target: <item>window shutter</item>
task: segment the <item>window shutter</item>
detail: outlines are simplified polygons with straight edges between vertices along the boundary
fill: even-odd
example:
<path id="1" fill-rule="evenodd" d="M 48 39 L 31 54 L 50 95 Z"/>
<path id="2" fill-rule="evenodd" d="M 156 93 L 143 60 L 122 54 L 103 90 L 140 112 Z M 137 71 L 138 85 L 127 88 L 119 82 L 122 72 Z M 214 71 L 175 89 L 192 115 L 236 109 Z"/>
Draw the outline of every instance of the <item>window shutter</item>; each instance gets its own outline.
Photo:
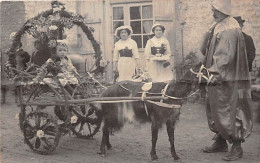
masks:
<path id="1" fill-rule="evenodd" d="M 175 42 L 176 38 L 175 17 L 175 0 L 153 0 L 154 17 L 155 23 L 158 23 L 164 25 L 166 29 L 165 34 L 165 35 L 169 42 L 171 47 L 171 52 L 173 56 L 174 54 L 176 45 Z"/>

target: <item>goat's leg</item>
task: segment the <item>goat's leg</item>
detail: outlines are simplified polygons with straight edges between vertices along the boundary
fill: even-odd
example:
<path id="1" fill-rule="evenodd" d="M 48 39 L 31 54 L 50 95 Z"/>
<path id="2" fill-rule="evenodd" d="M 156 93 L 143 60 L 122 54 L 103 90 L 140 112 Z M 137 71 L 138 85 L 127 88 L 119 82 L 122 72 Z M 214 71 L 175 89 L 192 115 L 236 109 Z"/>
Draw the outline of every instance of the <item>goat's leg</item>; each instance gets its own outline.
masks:
<path id="1" fill-rule="evenodd" d="M 106 153 L 106 149 L 105 148 L 107 144 L 107 142 L 109 142 L 108 138 L 109 140 L 109 131 L 106 125 L 107 124 L 104 124 L 103 128 L 102 131 L 103 129 L 102 135 L 102 139 L 100 147 L 100 151 L 99 155 L 100 153 L 102 157 L 104 157 Z"/>
<path id="2" fill-rule="evenodd" d="M 105 136 L 107 136 L 106 141 L 106 145 L 108 150 L 112 148 L 112 144 L 111 146 L 109 138 L 109 133 Z"/>
<path id="3" fill-rule="evenodd" d="M 171 149 L 171 154 L 174 158 L 174 160 L 178 160 L 180 159 L 178 155 L 176 154 L 174 142 L 174 130 L 175 122 L 167 121 L 166 123 L 168 136 L 169 138 Z"/>
<path id="4" fill-rule="evenodd" d="M 152 146 L 150 154 L 151 156 L 152 161 L 158 161 L 158 158 L 156 154 L 156 145 L 158 137 L 158 126 L 154 117 L 152 116 L 151 115 L 152 123 L 151 129 L 152 135 Z"/>

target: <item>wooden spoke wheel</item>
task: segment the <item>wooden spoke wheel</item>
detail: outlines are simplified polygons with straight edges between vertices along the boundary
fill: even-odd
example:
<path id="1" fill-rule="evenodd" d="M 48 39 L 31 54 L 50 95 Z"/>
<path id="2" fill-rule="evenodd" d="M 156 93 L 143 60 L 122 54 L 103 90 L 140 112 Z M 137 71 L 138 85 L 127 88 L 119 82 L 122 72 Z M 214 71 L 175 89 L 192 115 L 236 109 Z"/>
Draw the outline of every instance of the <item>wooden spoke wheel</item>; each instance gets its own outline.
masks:
<path id="1" fill-rule="evenodd" d="M 76 117 L 77 117 L 74 123 L 72 121 L 71 126 L 71 130 L 77 137 L 82 138 L 88 139 L 93 137 L 99 130 L 101 125 L 101 121 L 102 121 L 97 109 L 96 108 L 91 106 L 92 105 L 87 105 L 83 106 L 80 106 L 74 109 L 75 118 Z"/>
<path id="2" fill-rule="evenodd" d="M 20 129 L 23 130 L 23 123 L 25 119 L 26 114 L 30 113 L 28 112 L 36 111 L 37 109 L 46 108 L 52 108 L 48 110 L 53 110 L 54 106 L 40 106 L 40 104 L 48 104 L 53 103 L 54 100 L 59 98 L 52 92 L 48 90 L 50 89 L 46 86 L 42 86 L 38 84 L 36 85 L 20 85 L 16 87 L 16 94 L 17 92 L 19 96 L 20 108 L 21 108 L 19 116 L 19 121 Z"/>
<path id="3" fill-rule="evenodd" d="M 24 119 L 23 125 L 23 133 L 25 142 L 34 152 L 45 155 L 50 153 L 55 150 L 59 142 L 59 140 L 61 136 L 59 129 L 59 127 L 55 119 L 50 114 L 39 111 L 33 111 L 26 115 Z"/>

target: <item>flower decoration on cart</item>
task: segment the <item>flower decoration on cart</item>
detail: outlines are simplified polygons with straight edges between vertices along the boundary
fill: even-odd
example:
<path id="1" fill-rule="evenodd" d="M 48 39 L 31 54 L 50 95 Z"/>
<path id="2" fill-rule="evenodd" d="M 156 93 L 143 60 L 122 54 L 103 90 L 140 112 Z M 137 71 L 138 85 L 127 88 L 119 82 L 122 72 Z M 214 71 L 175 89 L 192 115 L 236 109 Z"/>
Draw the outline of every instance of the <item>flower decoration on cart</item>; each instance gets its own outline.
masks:
<path id="1" fill-rule="evenodd" d="M 57 40 L 66 39 L 67 36 L 64 29 L 71 29 L 75 25 L 79 26 L 90 41 L 95 52 L 94 59 L 95 57 L 95 65 L 96 69 L 92 71 L 95 73 L 100 73 L 100 71 L 104 71 L 104 62 L 101 56 L 101 51 L 99 42 L 94 38 L 93 34 L 94 30 L 92 27 L 88 27 L 84 22 L 84 17 L 80 15 L 65 11 L 65 4 L 55 0 L 51 2 L 51 9 L 43 12 L 32 18 L 26 21 L 22 27 L 16 32 L 11 33 L 10 38 L 12 40 L 12 44 L 10 48 L 5 51 L 5 54 L 8 55 L 8 60 L 5 65 L 5 71 L 9 79 L 13 79 L 18 73 L 12 68 L 16 68 L 16 59 L 15 53 L 21 43 L 22 36 L 25 34 L 29 34 L 36 39 L 41 41 L 42 44 L 51 49 L 57 45 Z M 100 64 L 101 59 L 102 63 Z"/>

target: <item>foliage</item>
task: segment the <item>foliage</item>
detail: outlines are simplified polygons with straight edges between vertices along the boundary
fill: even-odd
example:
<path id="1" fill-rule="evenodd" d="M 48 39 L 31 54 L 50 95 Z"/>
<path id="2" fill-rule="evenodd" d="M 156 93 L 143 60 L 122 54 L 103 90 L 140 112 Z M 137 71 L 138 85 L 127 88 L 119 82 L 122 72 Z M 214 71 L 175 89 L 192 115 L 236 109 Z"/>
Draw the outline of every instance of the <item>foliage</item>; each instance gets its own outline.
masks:
<path id="1" fill-rule="evenodd" d="M 15 52 L 20 48 L 21 40 L 22 36 L 26 33 L 31 35 L 38 40 L 40 40 L 43 45 L 48 45 L 50 49 L 55 46 L 57 39 L 64 39 L 65 35 L 64 32 L 64 28 L 71 29 L 75 25 L 79 26 L 86 35 L 92 44 L 95 54 L 96 63 L 95 64 L 97 69 L 92 72 L 99 73 L 103 73 L 104 69 L 100 64 L 100 60 L 102 59 L 100 46 L 93 36 L 92 29 L 85 25 L 84 18 L 80 15 L 65 11 L 66 10 L 53 11 L 53 9 L 49 9 L 51 10 L 44 11 L 36 16 L 26 21 L 20 29 L 15 35 L 12 41 L 11 47 L 5 51 L 5 54 L 8 55 L 8 60 L 5 66 L 5 71 L 10 79 L 13 79 L 17 73 L 11 69 L 16 67 L 16 59 Z"/>

